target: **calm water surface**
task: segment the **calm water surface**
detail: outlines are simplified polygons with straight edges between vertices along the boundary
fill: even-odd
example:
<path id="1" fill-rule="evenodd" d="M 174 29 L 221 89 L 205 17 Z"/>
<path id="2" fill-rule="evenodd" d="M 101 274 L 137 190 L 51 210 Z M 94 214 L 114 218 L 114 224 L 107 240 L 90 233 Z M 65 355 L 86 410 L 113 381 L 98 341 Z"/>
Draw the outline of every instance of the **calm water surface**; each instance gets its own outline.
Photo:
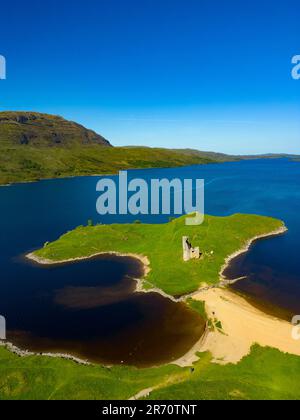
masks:
<path id="1" fill-rule="evenodd" d="M 112 363 L 129 363 L 141 366 L 147 366 L 173 360 L 186 352 L 201 336 L 204 325 L 200 318 L 181 304 L 176 304 L 156 294 L 134 294 L 135 278 L 140 276 L 142 269 L 137 261 L 129 258 L 104 257 L 62 266 L 40 267 L 26 262 L 22 256 L 26 253 L 42 246 L 45 241 L 55 240 L 62 234 L 91 219 L 100 223 L 129 222 L 137 217 L 99 217 L 95 210 L 96 194 L 95 187 L 98 177 L 84 177 L 64 180 L 52 180 L 0 188 L 0 313 L 6 316 L 10 338 L 19 345 L 38 351 L 49 350 L 66 351 L 91 360 Z M 292 314 L 300 314 L 300 268 L 298 255 L 300 231 L 300 163 L 283 160 L 259 160 L 171 169 L 162 169 L 130 172 L 132 177 L 155 178 L 204 178 L 206 183 L 206 213 L 223 216 L 238 212 L 273 216 L 284 220 L 290 231 L 283 236 L 257 242 L 250 252 L 238 258 L 226 274 L 232 278 L 246 275 L 247 279 L 235 284 L 234 288 L 244 293 L 258 304 L 280 307 L 283 314 L 288 317 Z M 168 220 L 167 216 L 153 217 L 138 217 L 144 222 L 162 223 Z"/>

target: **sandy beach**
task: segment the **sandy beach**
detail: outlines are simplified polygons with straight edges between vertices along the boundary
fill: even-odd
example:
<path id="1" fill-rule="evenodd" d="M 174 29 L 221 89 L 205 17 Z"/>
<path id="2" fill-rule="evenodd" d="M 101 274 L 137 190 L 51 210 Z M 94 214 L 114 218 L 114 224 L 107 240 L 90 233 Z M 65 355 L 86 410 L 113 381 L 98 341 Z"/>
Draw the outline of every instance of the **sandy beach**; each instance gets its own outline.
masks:
<path id="1" fill-rule="evenodd" d="M 215 318 L 222 323 L 223 333 L 217 331 L 208 333 L 205 338 L 201 347 L 201 351 L 210 351 L 214 357 L 214 361 L 221 363 L 237 363 L 245 356 L 250 353 L 251 346 L 256 343 L 264 347 L 267 346 L 276 348 L 283 352 L 300 356 L 300 341 L 297 341 L 292 338 L 292 324 L 270 316 L 250 305 L 246 300 L 227 289 L 216 288 L 194 294 L 194 299 L 204 301 L 209 318 Z"/>

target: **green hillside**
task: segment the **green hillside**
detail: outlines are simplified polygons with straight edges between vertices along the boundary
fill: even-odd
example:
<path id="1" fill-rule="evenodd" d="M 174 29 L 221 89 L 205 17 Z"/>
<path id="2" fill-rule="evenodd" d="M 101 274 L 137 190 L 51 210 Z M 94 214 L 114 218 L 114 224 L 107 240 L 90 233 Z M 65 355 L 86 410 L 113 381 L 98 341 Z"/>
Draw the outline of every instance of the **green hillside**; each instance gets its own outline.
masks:
<path id="1" fill-rule="evenodd" d="M 106 139 L 92 131 L 76 123 L 67 121 L 61 117 L 30 112 L 0 112 L 0 185 L 17 182 L 32 181 L 47 178 L 56 178 L 74 176 L 101 174 L 113 174 L 122 169 L 163 167 L 172 167 L 208 163 L 224 160 L 195 151 L 187 151 L 160 149 L 154 149 L 143 147 L 135 147 L 113 148 Z"/>
<path id="2" fill-rule="evenodd" d="M 246 357 L 236 365 L 231 364 L 224 366 L 211 363 L 211 355 L 207 353 L 202 353 L 198 362 L 194 364 L 194 371 L 176 366 L 168 365 L 157 368 L 137 369 L 133 367 L 119 366 L 108 368 L 97 365 L 91 366 L 78 365 L 73 362 L 57 358 L 51 358 L 40 356 L 33 356 L 21 358 L 11 353 L 4 348 L 0 348 L 0 400 L 99 400 L 128 399 L 146 389 L 151 390 L 149 398 L 153 400 L 190 400 L 216 399 L 221 400 L 277 400 L 299 400 L 300 362 L 300 357 L 280 353 L 278 350 L 254 346 L 250 355 Z"/>

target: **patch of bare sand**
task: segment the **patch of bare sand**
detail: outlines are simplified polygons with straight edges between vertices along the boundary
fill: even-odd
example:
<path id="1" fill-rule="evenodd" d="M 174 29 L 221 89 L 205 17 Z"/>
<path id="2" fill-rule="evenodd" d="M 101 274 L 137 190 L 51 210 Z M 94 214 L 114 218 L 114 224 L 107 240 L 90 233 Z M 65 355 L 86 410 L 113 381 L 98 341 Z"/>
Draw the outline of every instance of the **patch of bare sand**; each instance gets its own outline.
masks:
<path id="1" fill-rule="evenodd" d="M 195 294 L 194 299 L 206 302 L 206 310 L 209 317 L 218 319 L 222 324 L 223 333 L 217 332 L 209 332 L 201 346 L 201 351 L 210 351 L 214 357 L 214 361 L 220 363 L 238 363 L 244 356 L 248 355 L 253 344 L 258 344 L 264 347 L 267 346 L 279 349 L 280 351 L 300 356 L 300 341 L 297 341 L 292 338 L 292 325 L 286 321 L 280 320 L 270 316 L 255 308 L 244 299 L 227 289 L 216 288 Z"/>

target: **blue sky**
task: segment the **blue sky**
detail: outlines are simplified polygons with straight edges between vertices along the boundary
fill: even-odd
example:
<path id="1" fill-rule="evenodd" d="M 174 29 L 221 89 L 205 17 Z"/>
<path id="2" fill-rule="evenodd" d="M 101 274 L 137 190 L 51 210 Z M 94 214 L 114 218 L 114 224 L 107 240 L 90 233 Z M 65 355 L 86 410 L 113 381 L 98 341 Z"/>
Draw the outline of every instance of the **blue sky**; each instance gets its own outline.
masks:
<path id="1" fill-rule="evenodd" d="M 7 60 L 7 81 L 0 81 L 0 110 L 31 110 L 58 114 L 77 121 L 101 133 L 115 145 L 134 144 L 177 148 L 186 147 L 230 153 L 299 152 L 300 134 L 300 82 L 291 78 L 291 57 L 300 53 L 300 5 L 298 0 L 253 0 L 249 2 L 238 0 L 145 0 L 23 1 L 16 0 L 1 5 L 0 52 Z"/>

